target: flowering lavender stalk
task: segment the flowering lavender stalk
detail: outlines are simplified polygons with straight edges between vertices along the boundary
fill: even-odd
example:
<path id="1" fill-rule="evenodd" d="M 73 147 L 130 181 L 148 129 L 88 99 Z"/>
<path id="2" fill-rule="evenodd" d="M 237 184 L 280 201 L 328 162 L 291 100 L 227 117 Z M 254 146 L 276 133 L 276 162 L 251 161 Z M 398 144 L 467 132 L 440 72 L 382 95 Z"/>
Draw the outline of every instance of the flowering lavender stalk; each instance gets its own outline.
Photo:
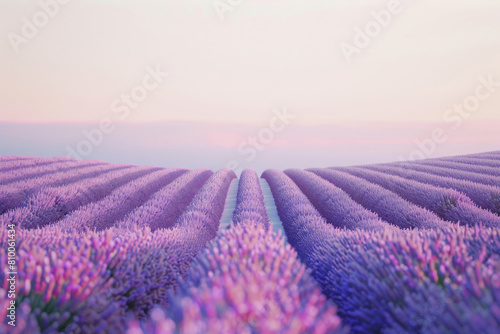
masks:
<path id="1" fill-rule="evenodd" d="M 63 171 L 47 174 L 33 178 L 10 183 L 6 185 L 0 185 L 0 215 L 8 210 L 19 206 L 23 204 L 29 196 L 45 187 L 67 186 L 72 183 L 88 178 L 95 177 L 105 172 L 109 172 L 131 167 L 133 165 L 119 164 L 100 164 L 96 165 L 91 163 L 86 163 L 82 161 L 81 165 Z"/>
<path id="2" fill-rule="evenodd" d="M 465 180 L 462 180 L 425 173 L 387 165 L 371 165 L 369 166 L 361 166 L 364 168 L 402 177 L 408 179 L 412 179 L 421 182 L 441 187 L 454 189 L 465 194 L 481 208 L 492 211 L 493 213 L 500 214 L 500 187 L 497 187 L 480 184 Z"/>
<path id="3" fill-rule="evenodd" d="M 500 324 L 492 307 L 486 313 L 484 307 L 493 306 L 494 301 L 487 297 L 500 293 L 499 284 L 482 284 L 490 281 L 492 266 L 486 262 L 489 256 L 498 256 L 499 248 L 499 229 L 452 227 L 445 230 L 433 230 L 378 233 L 369 235 L 363 232 L 343 232 L 330 237 L 323 248 L 324 256 L 330 259 L 329 265 L 323 266 L 317 277 L 324 284 L 330 284 L 332 297 L 339 305 L 342 317 L 352 324 L 355 332 L 375 332 L 381 329 L 385 332 L 400 333 L 426 333 L 428 328 L 437 325 L 439 333 L 460 333 L 481 332 L 486 328 L 491 333 L 500 329 Z M 459 326 L 449 320 L 459 313 L 450 312 L 461 299 Z M 475 272 L 477 276 L 467 274 Z M 477 328 L 471 331 L 466 329 Z"/>
<path id="4" fill-rule="evenodd" d="M 28 198 L 23 206 L 9 211 L 0 216 L 0 223 L 18 222 L 22 228 L 29 229 L 42 227 L 48 224 L 56 222 L 70 212 L 85 204 L 102 199 L 110 193 L 116 188 L 134 179 L 159 169 L 158 167 L 132 167 L 121 170 L 104 173 L 100 176 L 92 179 L 87 179 L 65 186 L 44 188 Z"/>
<path id="5" fill-rule="evenodd" d="M 455 190 L 447 188 L 443 188 L 412 180 L 379 172 L 360 168 L 351 167 L 337 169 L 377 184 L 388 190 L 392 191 L 406 200 L 429 210 L 433 212 L 443 219 L 449 221 L 472 226 L 480 223 L 488 227 L 500 227 L 500 217 L 489 211 L 477 207 L 473 201 L 465 195 Z"/>
<path id="6" fill-rule="evenodd" d="M 184 174 L 154 194 L 150 199 L 140 206 L 137 207 L 119 222 L 115 225 L 121 229 L 129 229 L 140 228 L 148 226 L 154 231 L 160 228 L 172 228 L 181 214 L 186 208 L 203 185 L 214 172 L 207 169 L 198 169 Z"/>
<path id="7" fill-rule="evenodd" d="M 292 333 L 338 333 L 342 331 L 340 318 L 336 314 L 336 307 L 322 295 L 320 289 L 297 258 L 296 253 L 289 245 L 285 246 L 283 237 L 261 228 L 261 222 L 240 221 L 239 225 L 222 231 L 216 239 L 208 244 L 200 255 L 195 258 L 186 278 L 180 285 L 179 289 L 170 297 L 169 308 L 166 315 L 160 308 L 152 311 L 150 321 L 141 324 L 137 321 L 132 322 L 127 333 Z"/>
<path id="8" fill-rule="evenodd" d="M 110 318 L 116 310 L 113 299 L 100 299 L 109 289 L 113 281 L 112 272 L 119 263 L 120 245 L 112 240 L 111 234 L 95 234 L 66 236 L 60 233 L 43 233 L 18 229 L 17 234 L 18 245 L 17 252 L 16 302 L 27 314 L 16 314 L 17 320 L 26 323 L 30 331 L 35 328 L 34 321 L 41 332 L 51 332 L 62 331 L 72 324 L 82 325 L 87 321 L 86 327 L 95 330 L 104 324 L 107 328 L 112 328 L 122 321 L 117 316 L 114 320 Z M 7 226 L 2 224 L 0 234 L 0 278 L 3 291 L 9 290 L 5 274 L 10 271 L 7 267 Z M 82 319 L 82 314 L 88 314 L 85 308 L 90 308 L 99 313 L 97 317 Z M 0 304 L 5 303 L 8 298 L 6 294 L 1 294 L 0 299 Z"/>
<path id="9" fill-rule="evenodd" d="M 297 169 L 289 169 L 284 172 L 288 176 L 297 184 L 300 189 L 308 198 L 314 206 L 327 220 L 332 225 L 339 228 L 356 229 L 360 228 L 365 230 L 380 231 L 392 226 L 380 219 L 378 215 L 366 209 L 358 203 L 352 200 L 344 191 L 322 178 L 310 172 Z"/>
<path id="10" fill-rule="evenodd" d="M 441 167 L 418 164 L 414 163 L 395 163 L 389 165 L 393 166 L 416 171 L 433 174 L 439 176 L 448 177 L 460 180 L 466 180 L 477 183 L 482 184 L 494 186 L 500 186 L 500 177 L 496 176 L 487 175 L 476 173 L 445 168 Z"/>
<path id="11" fill-rule="evenodd" d="M 236 206 L 233 215 L 233 223 L 237 225 L 241 223 L 245 223 L 252 222 L 261 226 L 266 230 L 268 230 L 270 225 L 264 201 L 264 197 L 260 186 L 258 174 L 252 169 L 245 169 L 242 173 L 239 180 Z"/>
<path id="12" fill-rule="evenodd" d="M 64 231 L 74 230 L 78 231 L 95 230 L 100 230 L 108 228 L 121 219 L 134 208 L 143 204 L 151 195 L 183 174 L 188 170 L 175 167 L 171 169 L 162 169 L 133 180 L 118 188 L 100 201 L 90 203 L 72 212 L 55 224 Z"/>
<path id="13" fill-rule="evenodd" d="M 310 171 L 332 183 L 343 190 L 354 200 L 368 209 L 376 213 L 383 219 L 389 223 L 402 228 L 443 228 L 448 227 L 451 223 L 443 220 L 433 213 L 407 201 L 396 194 L 377 185 L 352 175 L 332 169 L 310 169 Z"/>

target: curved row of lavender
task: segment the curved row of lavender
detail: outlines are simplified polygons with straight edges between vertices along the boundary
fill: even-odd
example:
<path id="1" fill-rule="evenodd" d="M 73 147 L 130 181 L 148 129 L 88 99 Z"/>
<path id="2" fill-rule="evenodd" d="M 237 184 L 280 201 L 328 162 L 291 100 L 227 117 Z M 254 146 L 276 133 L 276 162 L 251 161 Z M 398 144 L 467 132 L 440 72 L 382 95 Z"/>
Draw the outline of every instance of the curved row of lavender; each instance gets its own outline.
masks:
<path id="1" fill-rule="evenodd" d="M 267 171 L 262 175 L 269 183 L 290 244 L 285 246 L 283 239 L 249 218 L 268 219 L 257 175 L 249 169 L 241 175 L 237 206 L 233 218 L 236 225 L 217 234 L 228 188 L 235 176 L 232 171 L 166 169 L 94 162 L 65 162 L 60 158 L 0 157 L 0 194 L 8 187 L 25 189 L 25 198 L 0 216 L 0 280 L 0 316 L 7 316 L 7 224 L 17 218 L 18 289 L 16 329 L 0 324 L 0 332 L 18 333 L 80 332 L 141 333 L 221 332 L 301 333 L 342 332 L 341 321 L 350 325 L 353 332 L 416 333 L 500 333 L 500 243 L 498 187 L 462 180 L 472 163 L 447 168 L 448 177 L 382 165 L 337 170 L 329 169 Z M 469 161 L 488 161 L 483 172 L 500 161 L 500 154 L 457 157 Z M 492 229 L 476 223 L 487 218 Z M 470 223 L 475 228 L 458 226 L 457 221 Z M 16 180 L 24 174 L 29 178 L 25 181 Z M 387 167 L 405 174 L 401 177 Z M 414 217 L 422 217 L 423 224 Z"/>
<path id="2" fill-rule="evenodd" d="M 102 230 L 111 227 L 115 222 L 119 221 L 134 208 L 139 207 L 151 196 L 159 190 L 187 171 L 186 169 L 176 168 L 170 169 L 162 169 L 141 177 L 113 190 L 110 194 L 100 201 L 92 202 L 74 211 L 67 215 L 56 224 L 64 231 L 73 230 L 85 231 L 86 229 L 95 230 Z"/>
<path id="3" fill-rule="evenodd" d="M 264 198 L 257 173 L 252 169 L 245 169 L 241 174 L 238 186 L 237 199 L 232 221 L 236 225 L 250 221 L 256 224 L 259 224 L 263 226 L 265 230 L 269 229 L 270 225 L 264 201 Z"/>
<path id="4" fill-rule="evenodd" d="M 500 176 L 500 169 L 497 167 L 493 167 L 475 164 L 469 164 L 461 162 L 450 161 L 440 160 L 432 160 L 431 159 L 427 160 L 417 161 L 416 163 L 451 169 L 459 170 L 463 170 L 463 171 L 495 176 Z"/>
<path id="5" fill-rule="evenodd" d="M 489 210 L 497 214 L 500 214 L 500 187 L 491 186 L 457 178 L 440 176 L 403 168 L 386 165 L 372 165 L 368 166 L 361 166 L 364 168 L 389 174 L 394 175 L 445 188 L 450 188 L 458 191 L 466 195 L 480 207 L 484 209 Z"/>
<path id="6" fill-rule="evenodd" d="M 40 164 L 31 167 L 15 168 L 15 169 L 0 173 L 1 179 L 0 183 L 3 184 L 10 183 L 18 181 L 24 181 L 27 179 L 35 178 L 45 176 L 50 176 L 55 173 L 62 171 L 71 171 L 79 168 L 83 166 L 87 166 L 104 165 L 104 163 L 96 161 L 80 161 L 67 160 L 63 161 L 58 161 L 40 166 Z M 111 165 L 110 163 L 105 165 Z"/>
<path id="7" fill-rule="evenodd" d="M 128 332 L 139 333 L 298 333 L 335 333 L 346 332 L 340 327 L 341 321 L 336 314 L 336 307 L 321 292 L 316 282 L 309 275 L 298 259 L 296 253 L 289 245 L 285 245 L 284 237 L 273 233 L 265 223 L 268 219 L 263 198 L 255 171 L 248 169 L 243 171 L 239 184 L 236 208 L 230 228 L 221 231 L 215 240 L 211 241 L 193 261 L 186 278 L 169 298 L 168 310 L 155 309 L 148 322 L 132 321 Z"/>
<path id="8" fill-rule="evenodd" d="M 76 182 L 56 187 L 44 187 L 27 198 L 22 206 L 10 210 L 0 216 L 0 223 L 21 222 L 23 229 L 39 228 L 55 222 L 62 218 L 67 214 L 83 205 L 100 200 L 111 193 L 114 189 L 125 184 L 130 181 L 159 169 L 159 167 L 151 167 L 131 166 L 127 168 L 101 173 L 97 176 L 89 179 L 86 178 Z"/>
<path id="9" fill-rule="evenodd" d="M 63 158 L 37 158 L 25 157 L 16 159 L 16 157 L 13 157 L 9 159 L 4 159 L 0 160 L 1 163 L 0 168 L 0 173 L 4 176 L 8 178 L 11 174 L 15 176 L 19 176 L 18 172 L 20 168 L 29 167 L 34 167 L 33 170 L 26 169 L 20 172 L 23 174 L 29 174 L 35 172 L 40 173 L 48 169 L 49 171 L 53 169 L 51 165 L 59 163 L 67 164 L 68 165 L 77 163 L 77 161 L 73 159 Z"/>
<path id="10" fill-rule="evenodd" d="M 495 227 L 500 226 L 500 217 L 490 211 L 479 208 L 472 200 L 465 195 L 453 189 L 437 187 L 413 180 L 404 179 L 404 178 L 366 169 L 351 167 L 337 169 L 374 183 L 399 195 L 406 200 L 429 210 L 433 212 L 443 219 L 452 222 L 457 222 L 463 225 L 472 225 L 481 224 L 488 227 Z"/>
<path id="11" fill-rule="evenodd" d="M 174 226 L 180 214 L 184 211 L 198 191 L 201 189 L 209 177 L 213 175 L 213 172 L 207 169 L 198 169 L 185 173 L 166 186 L 158 191 L 142 205 L 136 208 L 130 213 L 115 225 L 121 229 L 130 229 L 146 227 L 147 226 L 153 230 L 160 228 L 170 228 Z"/>
<path id="12" fill-rule="evenodd" d="M 8 162 L 12 161 L 29 160 L 31 161 L 37 158 L 27 156 L 23 156 L 7 155 L 2 155 L 4 156 L 0 156 L 0 162 Z M 42 159 L 46 159 L 44 158 L 39 158 Z"/>
<path id="13" fill-rule="evenodd" d="M 438 175 L 439 176 L 448 177 L 465 180 L 477 183 L 482 184 L 493 186 L 500 186 L 500 177 L 491 175 L 487 175 L 468 171 L 464 170 L 458 170 L 454 169 L 428 165 L 424 164 L 414 163 L 395 163 L 393 164 L 389 164 L 389 166 L 394 166 L 406 169 L 413 170 L 430 174 Z"/>
<path id="14" fill-rule="evenodd" d="M 290 169 L 285 171 L 285 174 L 293 180 L 314 206 L 327 221 L 334 226 L 340 228 L 344 227 L 351 230 L 360 229 L 375 231 L 381 231 L 391 226 L 388 223 L 380 219 L 378 215 L 373 212 L 366 209 L 361 205 L 350 198 L 348 194 L 331 183 L 310 172 L 297 169 Z"/>
<path id="15" fill-rule="evenodd" d="M 413 204 L 394 193 L 380 186 L 344 172 L 331 169 L 310 169 L 310 171 L 330 182 L 344 191 L 353 199 L 368 209 L 378 214 L 382 219 L 395 226 L 402 228 L 444 228 L 448 227 L 452 224 L 443 220 L 433 213 L 423 208 Z"/>
<path id="16" fill-rule="evenodd" d="M 27 199 L 31 195 L 43 188 L 50 187 L 67 186 L 71 184 L 91 177 L 98 177 L 102 172 L 122 169 L 132 166 L 130 165 L 100 164 L 82 161 L 82 162 L 72 167 L 58 170 L 43 175 L 31 177 L 30 176 L 20 177 L 18 181 L 13 180 L 3 181 L 8 183 L 1 187 L 0 192 L 0 214 L 10 209 L 14 208 L 23 204 Z M 22 175 L 22 168 L 19 174 Z"/>
<path id="17" fill-rule="evenodd" d="M 473 155 L 475 156 L 459 157 L 452 157 L 440 158 L 439 160 L 455 162 L 459 162 L 472 165 L 476 165 L 492 167 L 496 168 L 500 167 L 500 161 L 497 155 L 481 156 L 483 155 Z"/>
<path id="18" fill-rule="evenodd" d="M 227 190 L 231 181 L 235 176 L 234 172 L 226 169 L 213 174 L 191 200 L 189 205 L 171 229 L 160 229 L 154 232 L 147 226 L 134 229 L 122 229 L 114 227 L 101 232 L 87 231 L 83 233 L 73 229 L 64 232 L 57 224 L 49 228 L 29 230 L 17 224 L 18 258 L 18 295 L 16 301 L 21 319 L 15 329 L 4 324 L 0 328 L 1 332 L 91 332 L 124 333 L 126 322 L 130 317 L 140 319 L 145 317 L 153 306 L 168 306 L 167 290 L 177 286 L 178 282 L 185 274 L 193 257 L 215 236 L 223 209 Z M 7 271 L 7 226 L 3 221 L 0 245 L 0 277 L 2 285 L 0 305 L 5 306 L 9 301 L 6 294 L 8 284 L 4 276 Z M 181 178 L 188 173 L 179 176 L 181 169 L 164 171 L 171 177 Z M 0 310 L 0 316 L 6 316 L 7 307 Z M 202 170 L 202 175 L 207 176 L 206 170 Z"/>
<path id="19" fill-rule="evenodd" d="M 296 252 L 289 245 L 285 246 L 284 236 L 274 234 L 272 230 L 263 228 L 262 224 L 248 220 L 221 231 L 217 238 L 208 244 L 199 256 L 195 258 L 185 280 L 181 283 L 177 292 L 169 297 L 168 310 L 154 309 L 148 322 L 131 321 L 128 333 L 188 333 L 192 334 L 217 333 L 318 333 L 344 333 L 334 304 L 325 297 L 315 281 L 307 272 L 304 265 L 298 260 Z"/>
<path id="20" fill-rule="evenodd" d="M 266 170 L 262 176 L 269 182 L 290 244 L 296 249 L 300 257 L 312 270 L 312 274 L 321 285 L 323 292 L 338 305 L 341 318 L 350 325 L 353 332 L 358 333 L 492 333 L 497 333 L 500 329 L 498 302 L 500 298 L 500 229 L 479 227 L 472 228 L 449 225 L 445 228 L 409 230 L 390 229 L 380 232 L 338 229 L 327 223 L 295 183 L 285 173 L 275 170 Z"/>

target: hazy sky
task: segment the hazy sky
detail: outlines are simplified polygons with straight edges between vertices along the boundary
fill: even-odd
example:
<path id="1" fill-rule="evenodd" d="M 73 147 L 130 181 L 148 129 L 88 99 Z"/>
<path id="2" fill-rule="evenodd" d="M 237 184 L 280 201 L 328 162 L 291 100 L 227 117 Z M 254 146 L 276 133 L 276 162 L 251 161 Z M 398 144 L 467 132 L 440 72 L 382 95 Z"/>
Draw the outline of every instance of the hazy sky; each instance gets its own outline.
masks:
<path id="1" fill-rule="evenodd" d="M 373 127 L 390 122 L 418 122 L 432 125 L 422 128 L 422 137 L 444 122 L 450 125 L 459 116 L 465 122 L 483 122 L 500 121 L 500 85 L 466 118 L 447 110 L 476 92 L 481 84 L 478 77 L 500 82 L 500 2 L 496 0 L 400 1 L 393 13 L 389 12 L 389 1 L 233 0 L 151 0 L 147 1 L 73 0 L 61 5 L 54 0 L 28 1 L 0 0 L 0 121 L 45 123 L 62 122 L 97 124 L 104 118 L 132 123 L 166 121 L 219 122 L 259 126 L 267 125 L 272 116 L 271 109 L 285 107 L 295 113 L 294 125 L 330 124 L 339 125 L 373 122 Z M 117 113 L 117 108 L 124 106 L 123 96 L 129 94 L 146 80 L 151 86 L 154 81 L 145 77 L 155 67 L 170 74 L 127 113 Z M 367 46 L 355 42 L 359 31 L 370 28 Z M 342 50 L 347 45 L 358 50 L 347 60 Z M 53 18 L 41 13 L 43 7 L 50 8 Z M 38 22 L 34 32 L 26 26 Z M 482 136 L 479 129 L 477 134 L 466 132 L 470 136 Z M 374 12 L 379 16 L 378 30 Z M 225 146 L 238 147 L 237 142 Z M 394 141 L 401 140 L 395 132 Z M 406 140 L 411 144 L 417 137 Z"/>
<path id="2" fill-rule="evenodd" d="M 143 80 L 146 67 L 158 64 L 171 75 L 131 115 L 129 121 L 174 120 L 261 121 L 272 107 L 286 106 L 301 113 L 301 122 L 337 122 L 341 120 L 400 120 L 439 121 L 445 108 L 473 92 L 477 76 L 495 74 L 500 82 L 500 2 L 496 0 L 401 1 L 402 12 L 395 15 L 389 25 L 348 65 L 341 51 L 340 42 L 352 43 L 356 26 L 361 28 L 372 19 L 371 12 L 387 9 L 387 1 L 312 1 L 308 0 L 272 1 L 261 0 L 243 1 L 220 19 L 214 6 L 218 1 L 182 0 L 130 1 L 92 1 L 74 0 L 60 6 L 60 10 L 28 43 L 19 45 L 19 53 L 15 54 L 6 35 L 9 31 L 20 35 L 24 17 L 30 18 L 41 8 L 38 1 L 1 1 L 0 14 L 1 49 L 0 56 L 0 116 L 3 121 L 95 121 L 109 113 L 111 103 Z M 488 101 L 476 119 L 499 119 L 500 94 Z"/>

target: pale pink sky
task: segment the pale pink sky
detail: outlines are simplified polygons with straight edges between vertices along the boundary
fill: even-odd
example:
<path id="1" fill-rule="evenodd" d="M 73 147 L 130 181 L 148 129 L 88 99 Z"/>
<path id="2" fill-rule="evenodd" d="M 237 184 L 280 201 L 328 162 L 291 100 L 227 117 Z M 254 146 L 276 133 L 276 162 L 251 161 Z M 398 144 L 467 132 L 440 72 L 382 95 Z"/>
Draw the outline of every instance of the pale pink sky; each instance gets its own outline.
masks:
<path id="1" fill-rule="evenodd" d="M 61 7 L 56 16 L 28 43 L 19 46 L 19 53 L 15 54 L 6 35 L 10 32 L 20 34 L 24 17 L 31 18 L 40 8 L 38 1 L 0 1 L 0 121 L 96 121 L 109 115 L 111 102 L 142 81 L 146 67 L 158 64 L 171 74 L 131 115 L 126 121 L 178 120 L 248 122 L 260 123 L 273 107 L 287 106 L 299 113 L 298 123 L 309 123 L 366 120 L 441 121 L 444 110 L 473 92 L 479 75 L 494 75 L 500 82 L 500 2 L 496 0 L 401 1 L 402 13 L 395 15 L 388 27 L 348 65 L 340 50 L 340 42 L 352 42 L 356 27 L 362 27 L 373 18 L 369 12 L 385 9 L 388 1 L 307 0 L 273 1 L 260 0 L 244 1 L 220 20 L 211 0 L 88 1 L 74 0 Z M 500 119 L 500 92 L 484 103 L 473 119 Z"/>
<path id="2" fill-rule="evenodd" d="M 387 159 L 409 154 L 415 147 L 415 140 L 427 139 L 436 127 L 444 127 L 450 136 L 448 142 L 439 146 L 433 154 L 442 155 L 493 149 L 491 145 L 500 142 L 500 135 L 487 129 L 500 120 L 500 85 L 480 103 L 479 108 L 467 117 L 460 116 L 460 126 L 450 131 L 459 114 L 447 110 L 476 92 L 480 76 L 500 82 L 500 2 L 496 0 L 400 0 L 401 12 L 392 16 L 390 22 L 348 64 L 340 48 L 342 43 L 353 43 L 357 27 L 362 29 L 374 19 L 372 13 L 387 9 L 388 1 L 320 0 L 243 0 L 220 19 L 214 5 L 228 0 L 73 0 L 59 8 L 57 12 L 38 33 L 15 51 L 11 43 L 13 33 L 21 37 L 25 18 L 30 19 L 41 11 L 40 3 L 52 2 L 0 0 L 0 123 L 79 123 L 82 127 L 93 128 L 103 118 L 130 123 L 182 121 L 185 132 L 192 133 L 192 122 L 205 123 L 206 136 L 196 136 L 189 145 L 206 145 L 234 150 L 241 143 L 240 139 L 266 126 L 272 117 L 271 109 L 286 107 L 296 115 L 292 125 L 297 127 L 324 124 L 353 130 L 337 134 L 302 130 L 311 135 L 300 139 L 301 130 L 294 130 L 297 136 L 280 135 L 268 146 L 269 150 L 300 145 L 320 148 L 343 146 L 348 154 L 353 154 L 348 145 L 378 145 L 390 153 L 392 144 L 402 146 L 387 155 Z M 154 68 L 158 65 L 170 75 L 122 120 L 112 110 L 112 104 L 144 81 L 148 66 Z M 154 144 L 183 146 L 178 136 L 167 134 Z M 208 129 L 215 123 L 246 130 L 242 132 Z M 358 122 L 370 122 L 373 131 L 365 138 Z M 412 122 L 418 122 L 414 130 L 402 134 L 394 123 L 410 130 Z M 61 142 L 61 148 L 79 143 L 76 136 L 73 142 Z M 468 150 L 455 145 L 460 142 L 470 143 Z"/>

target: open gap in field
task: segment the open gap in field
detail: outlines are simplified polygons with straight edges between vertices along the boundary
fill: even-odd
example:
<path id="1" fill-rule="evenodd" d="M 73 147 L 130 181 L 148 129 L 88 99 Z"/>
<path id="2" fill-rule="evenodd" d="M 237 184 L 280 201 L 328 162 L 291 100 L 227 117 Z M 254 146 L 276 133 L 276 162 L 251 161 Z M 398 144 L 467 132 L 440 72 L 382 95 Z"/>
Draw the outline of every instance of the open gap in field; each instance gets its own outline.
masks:
<path id="1" fill-rule="evenodd" d="M 268 183 L 265 179 L 261 178 L 259 180 L 262 191 L 264 197 L 264 201 L 265 205 L 270 224 L 270 228 L 272 229 L 274 233 L 278 233 L 278 231 L 282 231 L 281 232 L 287 242 L 286 234 L 283 228 L 283 225 L 279 217 L 274 199 L 270 187 Z"/>

